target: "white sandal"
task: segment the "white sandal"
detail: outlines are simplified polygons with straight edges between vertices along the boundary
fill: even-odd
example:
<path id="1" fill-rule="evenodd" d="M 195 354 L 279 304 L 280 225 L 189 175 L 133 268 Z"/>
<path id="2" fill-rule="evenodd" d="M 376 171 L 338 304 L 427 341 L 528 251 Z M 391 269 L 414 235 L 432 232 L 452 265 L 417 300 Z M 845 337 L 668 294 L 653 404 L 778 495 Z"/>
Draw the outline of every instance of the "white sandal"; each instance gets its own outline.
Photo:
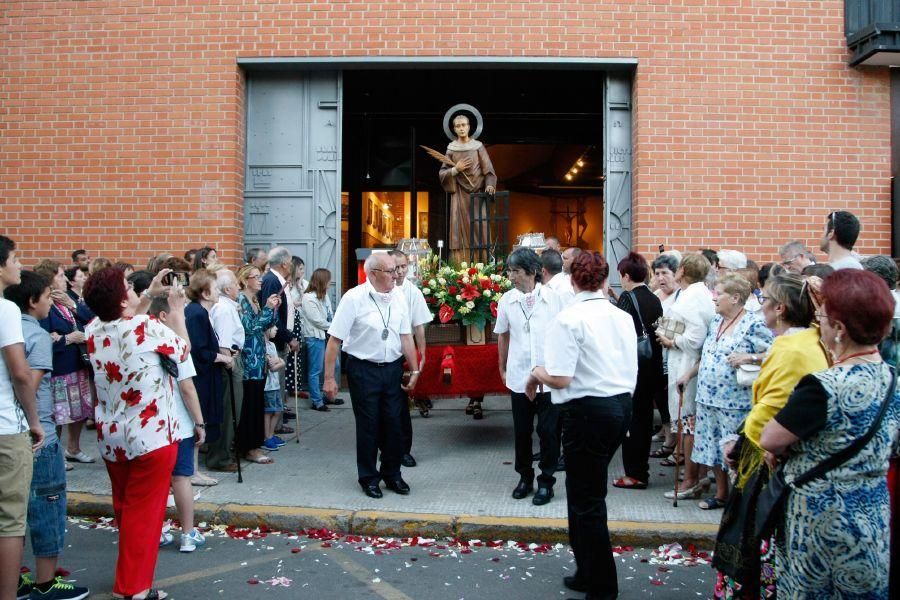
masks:
<path id="1" fill-rule="evenodd" d="M 205 487 L 214 486 L 218 484 L 217 480 L 197 471 L 191 478 L 192 485 Z"/>

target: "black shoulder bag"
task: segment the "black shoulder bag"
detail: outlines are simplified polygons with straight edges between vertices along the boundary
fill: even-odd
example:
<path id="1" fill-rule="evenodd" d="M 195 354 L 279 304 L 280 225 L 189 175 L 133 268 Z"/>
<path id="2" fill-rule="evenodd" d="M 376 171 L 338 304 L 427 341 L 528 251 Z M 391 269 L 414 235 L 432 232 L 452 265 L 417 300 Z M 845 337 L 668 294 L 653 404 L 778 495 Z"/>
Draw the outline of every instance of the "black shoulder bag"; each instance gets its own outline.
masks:
<path id="1" fill-rule="evenodd" d="M 637 354 L 639 363 L 646 362 L 652 359 L 653 355 L 653 348 L 642 319 L 639 306 L 634 296 L 633 292 L 626 292 L 623 294 L 628 296 L 637 313 L 641 329 L 642 335 L 638 336 L 637 341 Z"/>
<path id="2" fill-rule="evenodd" d="M 841 465 L 859 453 L 874 436 L 883 420 L 895 392 L 897 377 L 893 367 L 889 367 L 892 377 L 887 394 L 874 421 L 867 432 L 843 450 L 833 455 L 816 466 L 795 478 L 789 485 L 786 481 L 782 464 L 773 472 L 767 484 L 761 491 L 758 497 L 754 531 L 759 539 L 767 539 L 783 519 L 784 505 L 791 488 L 797 488 L 808 482 L 821 477 L 829 471 Z"/>

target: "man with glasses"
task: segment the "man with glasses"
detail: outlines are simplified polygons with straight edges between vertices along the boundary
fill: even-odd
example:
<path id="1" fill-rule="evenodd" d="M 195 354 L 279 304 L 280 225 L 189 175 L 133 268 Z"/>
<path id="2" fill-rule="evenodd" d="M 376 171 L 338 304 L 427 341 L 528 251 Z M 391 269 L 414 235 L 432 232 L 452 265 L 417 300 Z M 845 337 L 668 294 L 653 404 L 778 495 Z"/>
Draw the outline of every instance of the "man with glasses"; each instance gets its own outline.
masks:
<path id="1" fill-rule="evenodd" d="M 801 274 L 804 268 L 809 265 L 816 263 L 813 255 L 800 240 L 792 240 L 785 244 L 778 250 L 781 258 L 781 265 L 789 272 L 797 274 Z"/>
<path id="2" fill-rule="evenodd" d="M 860 232 L 860 223 L 857 217 L 848 211 L 833 211 L 828 216 L 824 235 L 820 243 L 820 249 L 828 254 L 829 265 L 836 270 L 849 268 L 856 269 L 863 269 L 862 265 L 852 251 Z"/>
<path id="3" fill-rule="evenodd" d="M 407 411 L 407 393 L 413 389 L 420 374 L 412 335 L 408 307 L 401 293 L 395 286 L 395 259 L 386 252 L 374 252 L 364 263 L 366 282 L 351 289 L 343 296 L 336 310 L 328 333 L 331 337 L 326 347 L 324 393 L 333 400 L 339 390 L 334 376 L 335 364 L 342 345 L 348 356 L 346 371 L 356 426 L 356 447 L 358 480 L 365 494 L 371 498 L 382 498 L 380 483 L 383 479 L 387 488 L 401 495 L 410 494 L 410 488 L 401 475 L 401 457 L 403 450 L 403 411 Z M 402 386 L 404 358 L 413 368 L 408 386 Z M 378 449 L 382 451 L 380 468 L 376 468 Z"/>

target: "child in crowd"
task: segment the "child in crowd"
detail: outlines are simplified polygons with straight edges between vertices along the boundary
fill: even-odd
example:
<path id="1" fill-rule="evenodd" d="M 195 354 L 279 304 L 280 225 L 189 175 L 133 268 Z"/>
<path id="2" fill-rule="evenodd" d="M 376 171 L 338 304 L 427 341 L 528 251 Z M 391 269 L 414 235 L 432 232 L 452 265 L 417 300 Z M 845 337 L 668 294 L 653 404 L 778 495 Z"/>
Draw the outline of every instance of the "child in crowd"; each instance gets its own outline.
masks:
<path id="1" fill-rule="evenodd" d="M 278 356 L 276 345 L 272 341 L 278 328 L 272 326 L 266 333 L 267 340 L 266 345 L 267 375 L 264 391 L 265 403 L 265 437 L 264 448 L 271 451 L 276 450 L 287 443 L 275 434 L 275 430 L 281 423 L 284 404 L 278 372 L 285 368 L 285 361 Z"/>
<path id="2" fill-rule="evenodd" d="M 196 547 L 205 543 L 205 538 L 194 525 L 194 500 L 191 478 L 194 474 L 195 460 L 195 447 L 201 445 L 205 438 L 205 427 L 197 393 L 192 380 L 197 371 L 189 354 L 183 363 L 173 365 L 177 370 L 178 385 L 175 391 L 177 421 L 179 428 L 175 435 L 181 439 L 172 477 L 172 488 L 182 532 L 181 536 L 180 551 L 186 553 L 195 551 Z M 147 312 L 165 325 L 170 311 L 170 307 L 166 297 L 154 297 Z M 161 534 L 160 545 L 165 546 L 174 542 L 174 536 L 165 530 Z"/>
<path id="3" fill-rule="evenodd" d="M 60 446 L 53 418 L 53 402 L 50 391 L 50 379 L 53 368 L 52 336 L 39 325 L 38 321 L 47 318 L 52 304 L 50 285 L 46 278 L 33 272 L 22 271 L 20 284 L 7 287 L 4 293 L 5 298 L 15 303 L 21 311 L 26 358 L 35 383 L 38 413 L 45 436 L 44 445 L 34 454 L 32 479 L 27 512 L 27 522 L 36 564 L 35 578 L 28 571 L 21 575 L 17 598 L 48 600 L 80 600 L 89 596 L 90 589 L 69 584 L 56 576 L 57 560 L 64 546 L 67 498 L 63 451 Z"/>

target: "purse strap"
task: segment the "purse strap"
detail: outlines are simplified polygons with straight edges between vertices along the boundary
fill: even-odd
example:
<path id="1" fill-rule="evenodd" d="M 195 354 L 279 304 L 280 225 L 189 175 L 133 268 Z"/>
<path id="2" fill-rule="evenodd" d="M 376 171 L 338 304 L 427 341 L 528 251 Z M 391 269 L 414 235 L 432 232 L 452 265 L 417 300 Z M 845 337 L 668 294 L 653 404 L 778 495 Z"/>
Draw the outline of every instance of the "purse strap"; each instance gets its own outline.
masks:
<path id="1" fill-rule="evenodd" d="M 799 487 L 812 480 L 821 477 L 829 471 L 839 466 L 855 456 L 874 436 L 883 420 L 895 392 L 897 380 L 897 375 L 893 367 L 888 365 L 891 375 L 891 382 L 878 414 L 867 432 L 843 450 L 826 459 L 816 466 L 795 478 L 790 484 L 794 487 Z"/>
<path id="2" fill-rule="evenodd" d="M 626 292 L 625 293 L 629 298 L 636 311 L 639 320 L 640 326 L 644 336 L 647 336 L 648 334 L 644 325 L 643 322 L 639 307 L 632 291 Z"/>

